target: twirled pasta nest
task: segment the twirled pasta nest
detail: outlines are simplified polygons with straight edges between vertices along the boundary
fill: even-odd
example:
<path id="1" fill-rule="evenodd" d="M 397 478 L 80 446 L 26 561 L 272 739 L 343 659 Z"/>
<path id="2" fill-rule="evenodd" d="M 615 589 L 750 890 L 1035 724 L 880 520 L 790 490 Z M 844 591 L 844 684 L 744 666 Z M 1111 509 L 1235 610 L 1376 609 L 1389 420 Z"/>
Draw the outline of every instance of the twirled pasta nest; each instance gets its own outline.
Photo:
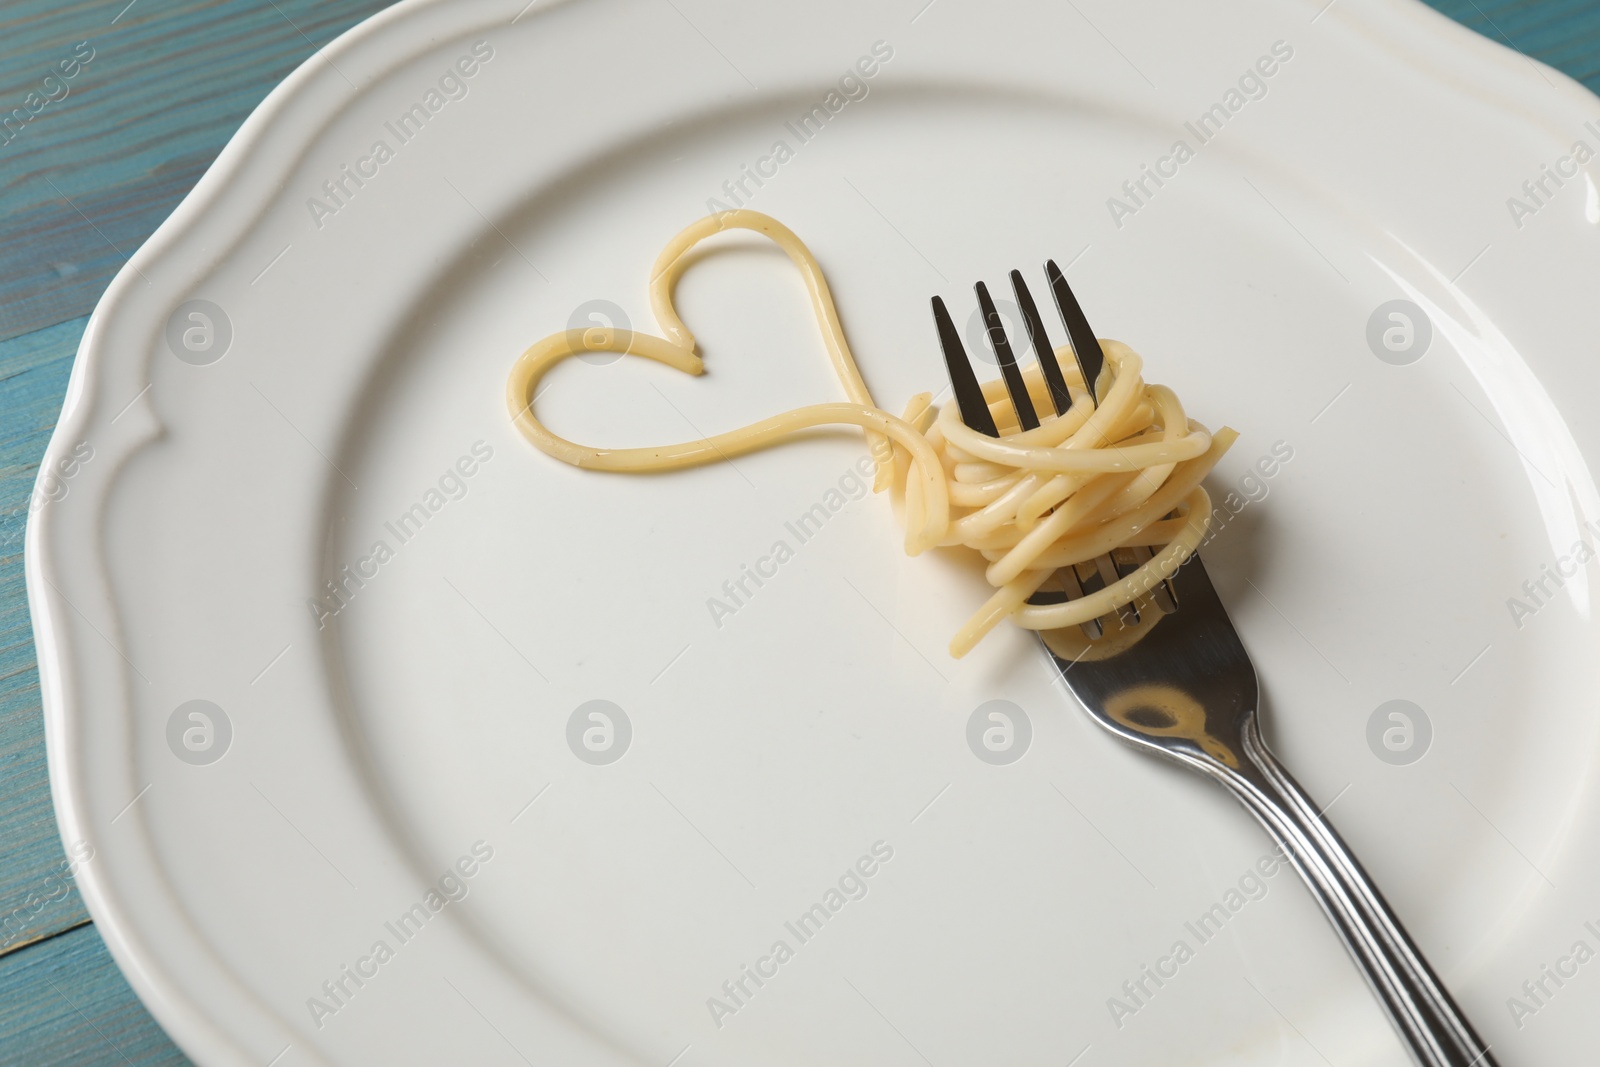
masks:
<path id="1" fill-rule="evenodd" d="M 518 429 L 543 452 L 577 467 L 604 471 L 661 472 L 727 460 L 825 425 L 853 425 L 865 430 L 877 467 L 874 490 L 891 489 L 906 529 L 905 548 L 911 556 L 942 545 L 972 549 L 989 561 L 984 575 L 995 591 L 953 636 L 948 651 L 960 658 L 1007 616 L 1025 629 L 1047 631 L 1076 626 L 1144 598 L 1197 548 L 1208 531 L 1212 505 L 1200 482 L 1237 436 L 1231 429 L 1212 432 L 1187 417 L 1173 390 L 1143 381 L 1141 357 L 1121 342 L 1102 340 L 1106 361 L 1096 406 L 1067 347 L 1057 350 L 1073 402 L 1066 415 L 1044 417 L 1038 428 L 1022 431 L 1001 380 L 982 385 L 1000 436 L 990 437 L 964 425 L 954 404 L 937 407 L 928 392 L 913 397 L 899 417 L 876 406 L 845 339 L 832 297 L 817 260 L 791 230 L 763 213 L 739 210 L 705 217 L 681 231 L 660 253 L 651 272 L 648 295 L 663 336 L 606 328 L 554 333 L 528 348 L 516 361 L 507 383 L 508 404 Z M 556 363 L 575 355 L 604 350 L 648 358 L 697 376 L 705 371 L 692 335 L 674 309 L 673 291 L 690 249 L 706 238 L 734 228 L 763 233 L 787 253 L 805 278 L 825 345 L 850 401 L 806 406 L 704 439 L 657 447 L 613 449 L 582 446 L 550 432 L 532 410 L 538 382 Z M 1117 548 L 1153 548 L 1151 557 L 1121 579 L 1076 600 L 1052 604 L 1026 603 L 1060 568 L 1088 562 Z M 1023 377 L 1039 411 L 1052 410 L 1038 364 L 1030 364 Z"/>

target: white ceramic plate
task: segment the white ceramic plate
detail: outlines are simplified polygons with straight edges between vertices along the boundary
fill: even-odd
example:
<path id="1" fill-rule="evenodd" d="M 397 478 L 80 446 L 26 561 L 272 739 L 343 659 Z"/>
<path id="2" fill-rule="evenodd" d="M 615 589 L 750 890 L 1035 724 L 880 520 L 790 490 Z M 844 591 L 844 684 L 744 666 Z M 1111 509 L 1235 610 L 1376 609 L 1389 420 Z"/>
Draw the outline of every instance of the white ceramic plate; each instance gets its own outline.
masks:
<path id="1" fill-rule="evenodd" d="M 824 263 L 869 382 L 889 408 L 942 380 L 926 299 L 1060 257 L 1101 333 L 1130 341 L 1199 418 L 1243 431 L 1212 483 L 1245 503 L 1206 557 L 1259 669 L 1275 744 L 1346 834 L 1505 1063 L 1569 1062 L 1597 1036 L 1583 1013 L 1600 981 L 1567 953 L 1597 938 L 1593 800 L 1597 672 L 1592 568 L 1562 563 L 1600 510 L 1589 464 L 1600 451 L 1595 168 L 1563 162 L 1600 112 L 1583 89 L 1410 3 L 817 3 L 800 8 L 699 1 L 411 2 L 355 28 L 283 83 L 107 293 L 85 336 L 27 544 L 57 810 L 66 840 L 95 846 L 79 882 L 100 929 L 140 996 L 201 1064 L 893 1064 L 1404 1063 L 1403 1053 L 1294 875 L 1250 876 L 1267 839 L 1218 789 L 1112 744 L 1066 698 L 1032 639 L 1009 629 L 955 663 L 944 642 L 985 591 L 972 568 L 953 558 L 905 559 L 888 503 L 849 496 L 863 444 L 847 433 L 668 478 L 603 477 L 560 466 L 519 440 L 504 414 L 503 377 L 521 348 L 606 302 L 646 329 L 645 274 L 660 244 L 742 177 L 750 205 L 790 223 Z M 542 403 L 556 429 L 598 443 L 672 441 L 837 395 L 792 271 L 772 249 L 733 239 L 692 269 L 679 296 L 713 373 L 695 380 L 630 360 L 563 367 Z M 966 740 L 973 710 L 994 699 L 1022 708 L 1032 736 L 1016 762 L 982 762 Z M 1366 339 L 1375 310 L 1396 299 L 1423 309 L 1432 340 L 1384 361 Z M 1387 701 L 1411 701 L 1411 763 L 1380 760 L 1368 724 Z M 613 704 L 610 764 L 579 757 L 595 700 Z M 758 563 L 770 576 L 719 619 L 707 602 Z M 1531 1002 L 1520 987 L 1546 964 L 1578 973 Z M 1518 189 L 1547 165 L 1568 175 L 1534 202 Z M 821 502 L 829 518 L 802 543 L 788 524 Z M 807 938 L 788 927 L 817 903 L 839 905 Z M 1188 925 L 1220 902 L 1229 920 L 1203 942 Z M 348 591 L 337 614 L 307 607 L 334 579 Z M 1577 573 L 1528 603 L 1545 563 Z M 822 132 L 801 139 L 798 118 L 833 103 Z M 1275 445 L 1293 458 L 1252 481 Z M 779 540 L 794 558 L 760 565 Z"/>

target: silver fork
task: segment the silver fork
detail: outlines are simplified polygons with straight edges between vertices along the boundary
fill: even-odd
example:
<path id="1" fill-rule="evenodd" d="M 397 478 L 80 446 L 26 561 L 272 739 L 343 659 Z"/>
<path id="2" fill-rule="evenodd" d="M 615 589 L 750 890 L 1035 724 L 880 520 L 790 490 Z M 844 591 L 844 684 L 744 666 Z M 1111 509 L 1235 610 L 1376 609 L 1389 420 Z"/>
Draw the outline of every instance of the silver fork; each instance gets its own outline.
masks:
<path id="1" fill-rule="evenodd" d="M 1170 579 L 1116 616 L 1107 616 L 1083 631 L 1099 654 L 1066 659 L 1045 639 L 1045 646 L 1070 689 L 1095 722 L 1125 742 L 1208 775 L 1222 784 L 1259 820 L 1301 874 L 1412 1055 L 1421 1067 L 1495 1067 L 1494 1059 L 1353 854 L 1306 793 L 1266 747 L 1258 721 L 1258 682 L 1250 659 L 1196 553 Z M 963 422 L 978 431 L 997 436 L 996 426 L 942 299 L 933 297 L 935 322 Z M 1083 378 L 1094 396 L 1104 355 L 1060 269 L 1050 260 L 1045 271 Z M 1002 324 L 983 282 L 975 286 L 994 352 L 1020 425 L 1039 424 Z M 1009 274 L 1029 337 L 1059 416 L 1071 406 L 1060 370 L 1021 273 Z M 1053 599 L 1074 599 L 1132 570 L 1138 561 L 1107 558 L 1057 572 L 1063 591 Z M 1112 643 L 1108 631 L 1134 638 Z M 1141 624 L 1140 611 L 1160 613 Z M 1047 602 L 1052 594 L 1039 593 L 1032 602 Z"/>

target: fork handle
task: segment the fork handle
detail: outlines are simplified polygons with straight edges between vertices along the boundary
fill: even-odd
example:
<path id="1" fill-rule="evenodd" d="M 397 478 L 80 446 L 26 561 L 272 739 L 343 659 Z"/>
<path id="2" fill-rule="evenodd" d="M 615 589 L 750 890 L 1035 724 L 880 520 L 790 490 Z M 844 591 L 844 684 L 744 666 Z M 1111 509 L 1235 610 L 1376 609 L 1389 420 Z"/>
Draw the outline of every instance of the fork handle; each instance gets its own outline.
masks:
<path id="1" fill-rule="evenodd" d="M 1206 768 L 1226 785 L 1279 843 L 1313 893 L 1418 1064 L 1424 1067 L 1495 1067 L 1495 1060 L 1416 946 L 1358 860 L 1299 785 L 1265 745 L 1254 714 L 1243 723 L 1242 739 L 1246 760 L 1238 770 L 1217 765 Z"/>

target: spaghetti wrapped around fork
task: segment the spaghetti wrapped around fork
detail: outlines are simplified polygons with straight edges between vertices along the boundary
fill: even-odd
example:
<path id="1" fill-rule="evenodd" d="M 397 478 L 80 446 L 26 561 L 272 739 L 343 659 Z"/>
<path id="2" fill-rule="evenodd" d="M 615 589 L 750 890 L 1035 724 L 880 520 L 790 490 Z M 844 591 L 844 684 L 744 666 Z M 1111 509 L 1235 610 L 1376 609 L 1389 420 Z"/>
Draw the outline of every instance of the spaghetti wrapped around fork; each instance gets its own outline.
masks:
<path id="1" fill-rule="evenodd" d="M 516 362 L 507 383 L 507 402 L 516 426 L 536 447 L 562 462 L 593 470 L 659 472 L 724 461 L 826 425 L 852 425 L 865 431 L 877 468 L 874 489 L 890 491 L 906 529 L 905 550 L 913 556 L 936 547 L 968 549 L 982 556 L 993 593 L 954 635 L 948 650 L 962 657 L 1007 617 L 1026 629 L 1049 631 L 1081 624 L 1144 598 L 1201 544 L 1209 527 L 1212 504 L 1200 482 L 1237 436 L 1231 429 L 1213 433 L 1188 417 L 1173 390 L 1143 381 L 1141 357 L 1120 341 L 1101 341 L 1106 358 L 1097 406 L 1067 347 L 1059 351 L 1072 402 L 1066 414 L 1045 417 L 1035 429 L 1022 430 L 1000 379 L 982 385 L 1000 434 L 992 438 L 963 424 L 954 404 L 936 407 L 927 392 L 913 397 L 898 417 L 878 407 L 860 374 L 818 262 L 793 232 L 769 216 L 743 209 L 705 217 L 680 232 L 657 257 L 648 290 L 662 336 L 612 329 L 556 332 L 529 347 Z M 696 243 L 732 228 L 763 233 L 785 251 L 805 279 L 824 342 L 848 400 L 802 407 L 700 440 L 655 447 L 615 449 L 584 446 L 555 435 L 534 415 L 533 402 L 540 380 L 559 361 L 591 351 L 611 351 L 652 359 L 693 375 L 705 372 L 693 337 L 673 307 L 673 289 Z M 1052 605 L 1026 602 L 1061 568 L 1086 563 L 1116 548 L 1149 547 L 1154 553 L 1130 574 L 1078 599 Z M 1037 363 L 1028 365 L 1023 377 L 1039 411 L 1052 410 Z"/>

